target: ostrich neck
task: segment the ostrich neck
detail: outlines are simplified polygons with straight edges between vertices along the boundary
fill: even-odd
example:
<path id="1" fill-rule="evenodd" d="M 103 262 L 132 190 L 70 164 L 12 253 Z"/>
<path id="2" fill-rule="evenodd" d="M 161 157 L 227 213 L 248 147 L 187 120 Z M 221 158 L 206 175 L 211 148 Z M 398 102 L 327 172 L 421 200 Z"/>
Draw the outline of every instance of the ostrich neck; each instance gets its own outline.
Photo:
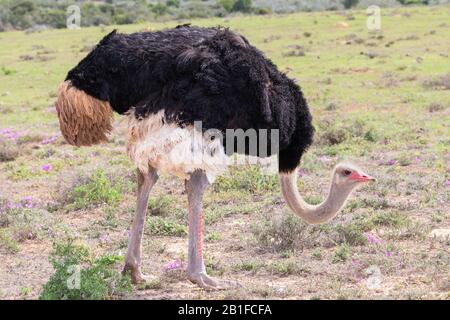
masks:
<path id="1" fill-rule="evenodd" d="M 337 214 L 344 205 L 350 194 L 353 188 L 349 187 L 337 187 L 332 180 L 327 197 L 322 203 L 315 205 L 308 204 L 301 196 L 298 191 L 296 182 L 297 178 L 297 170 L 295 170 L 291 173 L 287 174 L 280 174 L 280 178 L 282 193 L 290 208 L 301 218 L 311 224 L 319 224 L 328 221 L 337 215 Z"/>

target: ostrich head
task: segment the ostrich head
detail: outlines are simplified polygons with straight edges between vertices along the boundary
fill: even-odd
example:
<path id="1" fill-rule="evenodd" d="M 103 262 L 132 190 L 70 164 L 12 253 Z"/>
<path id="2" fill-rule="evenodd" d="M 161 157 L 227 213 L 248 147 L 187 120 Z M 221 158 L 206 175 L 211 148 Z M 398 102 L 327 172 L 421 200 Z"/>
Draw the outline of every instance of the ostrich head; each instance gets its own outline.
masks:
<path id="1" fill-rule="evenodd" d="M 336 186 L 335 187 L 343 190 L 347 190 L 347 189 L 351 191 L 357 187 L 367 182 L 375 181 L 376 179 L 368 175 L 356 166 L 352 164 L 348 163 L 341 163 L 335 166 L 333 173 L 333 179 L 332 183 Z"/>
<path id="2" fill-rule="evenodd" d="M 297 174 L 297 170 L 287 173 L 281 173 L 280 178 L 282 193 L 287 203 L 294 213 L 311 224 L 317 224 L 326 222 L 335 217 L 344 205 L 353 190 L 367 182 L 376 180 L 364 172 L 355 165 L 347 163 L 340 163 L 334 168 L 328 195 L 325 201 L 317 205 L 310 205 L 303 200 L 298 191 L 296 182 Z"/>

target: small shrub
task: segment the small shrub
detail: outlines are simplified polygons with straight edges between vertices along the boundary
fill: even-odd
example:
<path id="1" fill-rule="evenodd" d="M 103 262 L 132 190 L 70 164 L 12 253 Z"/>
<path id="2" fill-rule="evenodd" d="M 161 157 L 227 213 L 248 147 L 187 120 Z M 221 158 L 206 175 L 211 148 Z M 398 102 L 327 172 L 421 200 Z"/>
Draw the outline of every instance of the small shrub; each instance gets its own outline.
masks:
<path id="1" fill-rule="evenodd" d="M 334 145 L 339 144 L 343 142 L 349 137 L 346 129 L 340 126 L 329 126 L 326 128 L 322 128 L 324 129 L 320 132 L 319 139 L 319 143 L 326 145 Z"/>
<path id="2" fill-rule="evenodd" d="M 265 265 L 262 261 L 253 260 L 249 260 L 247 261 L 242 261 L 238 263 L 233 266 L 233 269 L 239 271 L 248 271 L 254 273 L 255 273 L 262 269 Z"/>
<path id="3" fill-rule="evenodd" d="M 405 215 L 401 213 L 394 211 L 378 211 L 371 219 L 372 223 L 377 226 L 399 227 L 406 226 L 409 222 L 409 218 Z"/>
<path id="4" fill-rule="evenodd" d="M 428 107 L 428 110 L 430 113 L 437 112 L 441 111 L 445 109 L 445 106 L 440 103 L 434 102 L 435 103 L 431 103 Z"/>
<path id="5" fill-rule="evenodd" d="M 16 207 L 4 207 L 0 202 L 0 227 L 3 233 L 3 239 L 4 247 L 11 247 L 10 244 L 23 242 L 27 240 L 39 239 L 49 235 L 48 234 L 52 232 L 55 225 L 50 213 L 45 210 L 34 208 L 26 208 L 18 206 Z"/>
<path id="6" fill-rule="evenodd" d="M 18 244 L 12 237 L 5 229 L 0 229 L 0 249 L 4 250 L 8 253 L 16 253 L 20 250 Z"/>
<path id="7" fill-rule="evenodd" d="M 328 103 L 325 109 L 328 111 L 335 111 L 337 108 L 337 104 L 333 102 L 329 102 L 331 103 Z"/>
<path id="8" fill-rule="evenodd" d="M 220 276 L 224 274 L 225 270 L 224 266 L 217 260 L 214 256 L 206 255 L 204 261 L 205 259 L 205 265 L 207 273 L 216 276 Z"/>
<path id="9" fill-rule="evenodd" d="M 367 243 L 367 239 L 363 233 L 369 229 L 370 229 L 358 223 L 352 223 L 344 225 L 340 225 L 336 227 L 336 231 L 340 239 L 339 240 L 340 243 L 344 243 L 350 245 L 363 245 Z"/>
<path id="10" fill-rule="evenodd" d="M 334 263 L 344 262 L 348 259 L 350 252 L 348 245 L 344 244 L 342 244 L 335 250 L 332 261 Z"/>
<path id="11" fill-rule="evenodd" d="M 0 162 L 12 161 L 16 159 L 20 154 L 20 150 L 15 142 L 8 141 L 6 140 L 0 139 Z"/>
<path id="12" fill-rule="evenodd" d="M 150 217 L 147 221 L 146 225 L 146 229 L 149 233 L 153 235 L 172 236 L 177 236 L 182 237 L 187 235 L 187 228 L 186 226 L 166 218 L 158 217 Z"/>
<path id="13" fill-rule="evenodd" d="M 245 168 L 241 168 L 233 170 L 232 169 L 228 175 L 219 176 L 213 186 L 215 192 L 238 191 L 244 191 L 254 193 L 263 193 L 267 191 L 276 191 L 279 185 L 277 176 L 264 174 L 258 166 L 254 165 L 255 166 L 248 166 Z"/>
<path id="14" fill-rule="evenodd" d="M 435 90 L 450 90 L 450 74 L 446 74 L 433 79 L 429 79 L 424 81 L 423 84 L 422 84 L 424 88 Z"/>
<path id="15" fill-rule="evenodd" d="M 152 198 L 150 198 L 148 205 L 148 211 L 151 215 L 158 216 L 167 216 L 169 215 L 175 211 L 174 206 L 173 208 L 174 203 L 173 199 L 169 196 L 167 195 L 163 195 L 158 197 Z"/>
<path id="16" fill-rule="evenodd" d="M 293 48 L 292 49 L 282 54 L 285 57 L 301 57 L 305 56 L 305 48 L 299 45 L 294 45 L 289 47 Z"/>
<path id="17" fill-rule="evenodd" d="M 206 237 L 205 240 L 208 242 L 215 242 L 221 239 L 221 237 L 219 233 L 215 232 L 209 232 Z"/>
<path id="18" fill-rule="evenodd" d="M 289 212 L 286 212 L 281 215 L 275 216 L 272 215 L 264 217 L 263 221 L 252 226 L 252 232 L 261 247 L 275 251 L 291 250 L 293 251 L 304 246 L 313 246 L 316 242 L 321 233 L 322 229 L 319 227 L 310 227 L 293 214 Z"/>
<path id="19" fill-rule="evenodd" d="M 284 261 L 274 262 L 268 265 L 267 269 L 273 274 L 276 274 L 284 276 L 291 275 L 299 275 L 304 273 L 308 273 L 308 271 L 306 270 L 297 263 L 294 261 L 289 260 L 291 261 Z"/>
<path id="20" fill-rule="evenodd" d="M 11 69 L 10 69 L 4 66 L 3 65 L 0 69 L 1 74 L 5 75 L 6 76 L 14 74 L 18 71 Z"/>
<path id="21" fill-rule="evenodd" d="M 49 259 L 54 268 L 55 272 L 44 286 L 41 294 L 39 298 L 42 300 L 103 300 L 119 296 L 131 291 L 131 279 L 127 276 L 123 276 L 115 270 L 114 265 L 118 262 L 123 260 L 122 256 L 104 255 L 96 259 L 92 258 L 87 248 L 79 245 L 74 245 L 71 240 L 67 243 L 54 245 L 54 250 Z M 76 273 L 79 269 L 79 283 L 76 281 Z"/>
<path id="22" fill-rule="evenodd" d="M 69 193 L 69 200 L 71 203 L 70 207 L 77 210 L 103 204 L 107 204 L 111 205 L 116 204 L 121 198 L 120 189 L 117 185 L 113 185 L 109 179 L 106 176 L 103 170 L 100 169 L 95 172 L 87 183 L 76 187 Z"/>

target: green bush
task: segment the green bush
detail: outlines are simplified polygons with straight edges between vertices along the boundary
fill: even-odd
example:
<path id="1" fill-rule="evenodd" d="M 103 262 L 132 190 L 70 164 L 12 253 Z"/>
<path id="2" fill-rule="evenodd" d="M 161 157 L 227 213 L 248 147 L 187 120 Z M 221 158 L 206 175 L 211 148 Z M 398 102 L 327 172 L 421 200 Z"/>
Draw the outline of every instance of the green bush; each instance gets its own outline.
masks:
<path id="1" fill-rule="evenodd" d="M 101 169 L 95 171 L 90 180 L 85 184 L 80 185 L 74 188 L 70 193 L 69 197 L 71 200 L 73 209 L 81 209 L 103 204 L 115 205 L 120 199 L 121 195 L 119 186 L 112 183 L 108 178 L 103 170 Z"/>
<path id="2" fill-rule="evenodd" d="M 252 8 L 252 0 L 237 0 L 234 4 L 232 10 L 233 11 L 244 12 L 246 13 L 251 12 Z"/>
<path id="3" fill-rule="evenodd" d="M 179 223 L 166 218 L 156 217 L 150 217 L 147 221 L 146 227 L 149 233 L 153 235 L 172 236 L 179 236 L 181 237 L 187 235 L 187 227 Z"/>
<path id="4" fill-rule="evenodd" d="M 105 255 L 96 259 L 92 259 L 88 249 L 82 246 L 74 245 L 71 240 L 67 243 L 54 245 L 54 251 L 50 256 L 50 261 L 54 268 L 55 272 L 44 286 L 41 294 L 39 298 L 42 300 L 99 300 L 110 299 L 124 294 L 131 291 L 131 279 L 127 276 L 123 276 L 115 270 L 114 265 L 118 262 L 123 260 L 122 257 L 111 255 Z M 75 280 L 77 267 L 79 270 L 79 281 Z"/>

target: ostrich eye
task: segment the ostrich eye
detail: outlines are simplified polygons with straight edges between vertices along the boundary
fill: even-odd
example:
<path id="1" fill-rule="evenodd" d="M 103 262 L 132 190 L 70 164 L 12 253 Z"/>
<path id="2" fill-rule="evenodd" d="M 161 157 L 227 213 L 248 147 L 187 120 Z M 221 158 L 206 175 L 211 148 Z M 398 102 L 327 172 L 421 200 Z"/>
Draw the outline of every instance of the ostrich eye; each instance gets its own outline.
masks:
<path id="1" fill-rule="evenodd" d="M 351 170 L 346 169 L 346 170 L 343 171 L 344 175 L 347 176 L 348 176 L 352 173 Z"/>

